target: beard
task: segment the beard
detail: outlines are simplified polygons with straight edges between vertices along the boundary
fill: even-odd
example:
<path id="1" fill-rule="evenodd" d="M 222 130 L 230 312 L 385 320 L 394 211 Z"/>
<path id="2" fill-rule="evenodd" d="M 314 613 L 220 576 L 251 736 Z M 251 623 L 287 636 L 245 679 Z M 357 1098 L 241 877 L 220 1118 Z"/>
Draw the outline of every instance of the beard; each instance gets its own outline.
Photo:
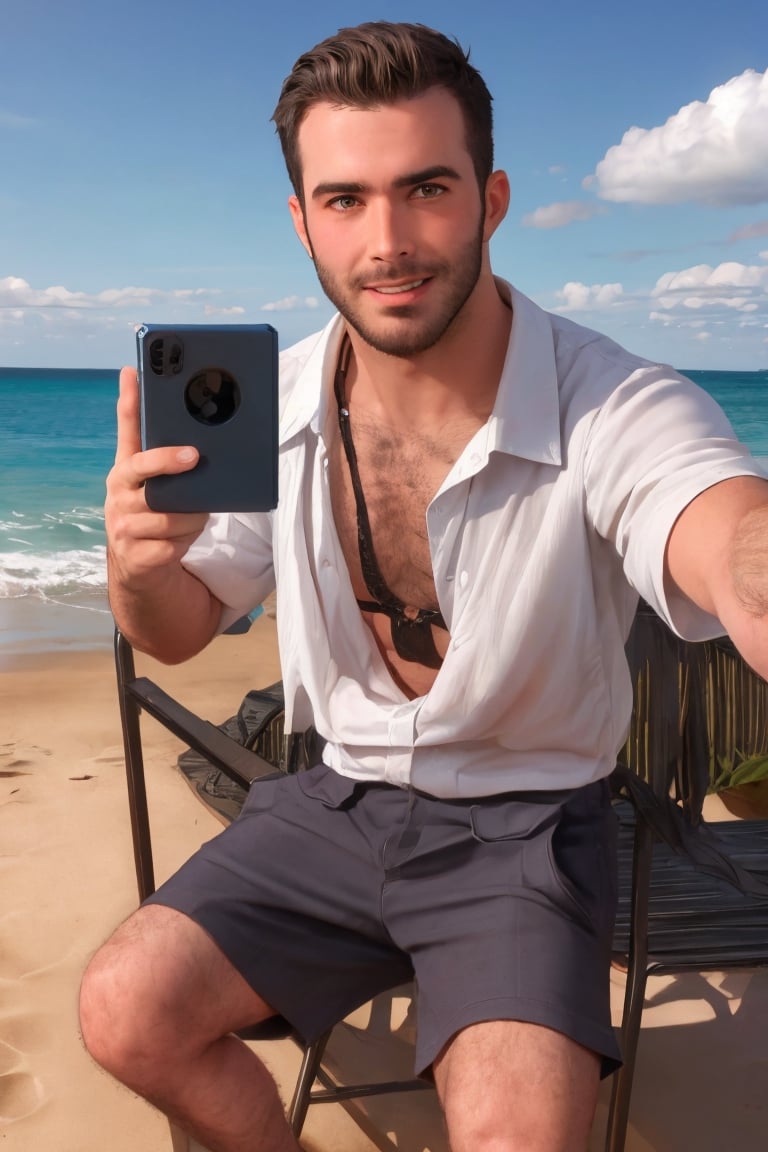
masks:
<path id="1" fill-rule="evenodd" d="M 402 358 L 411 358 L 435 346 L 455 323 L 476 286 L 482 269 L 483 251 L 483 222 L 482 218 L 475 235 L 460 249 L 451 263 L 434 263 L 418 266 L 411 261 L 388 265 L 386 276 L 372 274 L 354 277 L 346 283 L 319 261 L 312 250 L 312 259 L 323 291 L 347 323 L 371 347 L 381 353 Z M 377 318 L 366 318 L 364 311 L 356 303 L 362 293 L 378 284 L 383 285 L 428 279 L 436 280 L 445 291 L 437 312 L 425 316 L 427 309 L 422 305 L 393 303 L 380 309 Z"/>

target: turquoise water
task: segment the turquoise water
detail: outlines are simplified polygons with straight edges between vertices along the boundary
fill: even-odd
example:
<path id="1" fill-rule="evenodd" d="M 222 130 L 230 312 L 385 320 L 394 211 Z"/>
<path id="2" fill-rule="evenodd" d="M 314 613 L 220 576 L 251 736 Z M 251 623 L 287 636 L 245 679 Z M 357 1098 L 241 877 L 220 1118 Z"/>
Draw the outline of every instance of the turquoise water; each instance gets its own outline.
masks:
<path id="1" fill-rule="evenodd" d="M 106 569 L 103 507 L 105 478 L 114 454 L 117 372 L 26 370 L 0 369 L 0 647 L 6 656 L 18 650 L 46 650 L 63 645 L 69 648 L 108 644 L 112 625 L 106 602 Z"/>
<path id="2" fill-rule="evenodd" d="M 689 371 L 685 374 L 710 393 L 718 402 L 729 417 L 738 436 L 750 449 L 755 456 L 768 460 L 768 369 L 761 372 L 731 372 Z"/>
<path id="3" fill-rule="evenodd" d="M 106 575 L 103 515 L 104 481 L 113 459 L 118 372 L 112 371 L 0 369 L 0 648 L 5 652 L 107 644 L 111 635 L 111 622 L 106 603 Z M 724 408 L 740 438 L 768 465 L 768 373 L 689 372 L 690 377 L 710 392 Z"/>

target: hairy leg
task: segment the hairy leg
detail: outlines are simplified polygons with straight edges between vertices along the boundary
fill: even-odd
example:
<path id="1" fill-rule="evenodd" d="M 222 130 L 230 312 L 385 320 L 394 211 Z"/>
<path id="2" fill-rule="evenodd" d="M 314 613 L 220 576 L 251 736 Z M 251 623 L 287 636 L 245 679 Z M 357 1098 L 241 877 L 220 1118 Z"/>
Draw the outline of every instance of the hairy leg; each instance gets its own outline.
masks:
<path id="1" fill-rule="evenodd" d="M 436 1085 L 446 1117 L 452 1152 L 586 1152 L 598 1091 L 600 1066 L 598 1057 L 562 1034 L 539 1025 L 513 1021 L 495 1021 L 473 1025 L 459 1032 L 434 1063 Z"/>
<path id="2" fill-rule="evenodd" d="M 95 955 L 84 976 L 81 992 L 81 1024 L 84 1041 L 92 1056 L 115 1077 L 154 1104 L 213 1152 L 294 1152 L 299 1147 L 288 1126 L 274 1081 L 254 1053 L 231 1033 L 275 1014 L 232 966 L 206 932 L 185 915 L 158 905 L 151 905 L 136 912 Z"/>

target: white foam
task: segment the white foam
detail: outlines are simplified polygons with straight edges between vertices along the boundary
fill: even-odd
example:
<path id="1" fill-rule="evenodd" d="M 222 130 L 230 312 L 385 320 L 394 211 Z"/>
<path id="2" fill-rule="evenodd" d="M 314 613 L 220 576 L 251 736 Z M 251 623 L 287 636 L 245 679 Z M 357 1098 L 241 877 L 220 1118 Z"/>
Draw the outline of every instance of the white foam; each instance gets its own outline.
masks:
<path id="1" fill-rule="evenodd" d="M 92 591 L 106 589 L 106 547 L 98 546 L 90 550 L 71 550 L 42 554 L 21 551 L 0 553 L 0 598 L 14 598 L 33 595 L 44 597 L 77 593 L 79 589 Z"/>

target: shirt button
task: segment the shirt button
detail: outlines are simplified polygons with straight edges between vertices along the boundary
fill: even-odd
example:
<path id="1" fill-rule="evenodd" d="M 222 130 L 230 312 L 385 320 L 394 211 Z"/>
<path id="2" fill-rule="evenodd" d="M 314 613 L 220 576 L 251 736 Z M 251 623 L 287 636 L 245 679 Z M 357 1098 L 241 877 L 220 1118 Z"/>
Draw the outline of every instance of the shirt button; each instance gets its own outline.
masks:
<path id="1" fill-rule="evenodd" d="M 459 582 L 460 586 L 462 589 L 466 588 L 469 582 L 469 573 L 465 570 L 460 573 Z"/>

